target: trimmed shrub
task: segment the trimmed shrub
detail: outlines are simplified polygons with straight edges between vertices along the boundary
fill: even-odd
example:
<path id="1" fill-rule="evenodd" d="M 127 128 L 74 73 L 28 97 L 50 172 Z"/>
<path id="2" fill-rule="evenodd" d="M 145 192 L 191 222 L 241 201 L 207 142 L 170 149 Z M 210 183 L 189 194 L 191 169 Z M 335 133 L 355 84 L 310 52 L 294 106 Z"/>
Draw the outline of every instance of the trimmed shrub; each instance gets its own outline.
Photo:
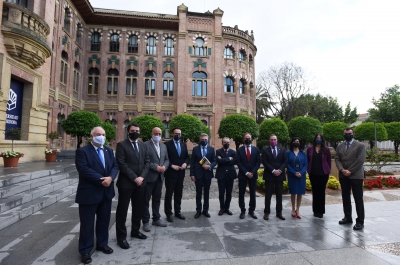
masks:
<path id="1" fill-rule="evenodd" d="M 340 185 L 340 182 L 335 178 L 337 177 L 331 176 L 330 175 L 327 185 L 327 187 L 331 189 L 339 189 Z"/>

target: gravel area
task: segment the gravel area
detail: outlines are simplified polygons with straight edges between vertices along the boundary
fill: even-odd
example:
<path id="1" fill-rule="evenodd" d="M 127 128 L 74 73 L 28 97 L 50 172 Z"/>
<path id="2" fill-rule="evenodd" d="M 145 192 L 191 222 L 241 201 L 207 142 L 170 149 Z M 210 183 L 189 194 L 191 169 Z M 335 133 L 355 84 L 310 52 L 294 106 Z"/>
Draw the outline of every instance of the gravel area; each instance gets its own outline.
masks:
<path id="1" fill-rule="evenodd" d="M 393 255 L 400 256 L 400 243 L 392 243 L 388 244 L 382 244 L 378 245 L 366 246 L 365 249 L 375 250 L 380 251 L 386 253 L 392 254 Z"/>

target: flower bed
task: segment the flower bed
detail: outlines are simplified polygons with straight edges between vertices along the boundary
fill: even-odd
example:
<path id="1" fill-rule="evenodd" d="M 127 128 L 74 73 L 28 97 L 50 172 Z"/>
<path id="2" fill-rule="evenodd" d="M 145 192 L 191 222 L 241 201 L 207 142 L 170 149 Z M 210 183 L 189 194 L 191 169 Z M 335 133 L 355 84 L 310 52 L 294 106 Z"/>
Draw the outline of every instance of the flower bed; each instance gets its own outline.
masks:
<path id="1" fill-rule="evenodd" d="M 370 190 L 374 188 L 383 188 L 384 186 L 390 188 L 399 188 L 400 186 L 400 179 L 396 179 L 394 176 L 384 177 L 380 176 L 375 179 L 365 179 L 363 184 L 364 188 L 366 188 Z"/>

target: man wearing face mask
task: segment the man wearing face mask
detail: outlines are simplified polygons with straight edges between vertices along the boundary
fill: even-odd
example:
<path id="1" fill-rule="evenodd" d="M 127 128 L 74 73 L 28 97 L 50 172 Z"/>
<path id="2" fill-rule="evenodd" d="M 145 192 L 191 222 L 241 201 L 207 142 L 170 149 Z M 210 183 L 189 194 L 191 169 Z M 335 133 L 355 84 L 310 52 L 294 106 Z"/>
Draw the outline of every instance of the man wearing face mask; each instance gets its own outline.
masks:
<path id="1" fill-rule="evenodd" d="M 149 166 L 149 170 L 146 179 L 146 189 L 144 203 L 142 222 L 143 222 L 143 230 L 149 233 L 150 229 L 149 221 L 150 217 L 149 207 L 150 197 L 152 200 L 152 213 L 153 217 L 152 226 L 166 227 L 168 225 L 160 219 L 160 214 L 159 212 L 164 174 L 169 165 L 169 161 L 166 146 L 161 141 L 162 130 L 158 127 L 152 128 L 152 139 L 148 140 L 145 144 L 146 145 L 150 161 Z"/>
<path id="2" fill-rule="evenodd" d="M 222 142 L 223 148 L 217 150 L 216 153 L 218 166 L 216 172 L 216 176 L 218 183 L 219 194 L 220 208 L 218 215 L 222 216 L 225 212 L 229 215 L 234 214 L 229 210 L 232 194 L 234 179 L 237 178 L 237 174 L 236 170 L 234 166 L 236 163 L 236 152 L 229 148 L 230 144 L 230 139 L 227 137 L 223 137 Z M 225 193 L 226 191 L 226 197 L 224 201 Z"/>
<path id="3" fill-rule="evenodd" d="M 258 219 L 254 212 L 256 205 L 256 182 L 258 177 L 257 172 L 260 166 L 261 161 L 259 149 L 251 145 L 252 137 L 250 133 L 245 133 L 243 136 L 243 140 L 244 144 L 237 151 L 237 163 L 239 170 L 238 176 L 239 182 L 239 206 L 241 210 L 240 219 L 244 219 L 246 210 L 244 197 L 247 184 L 248 184 L 250 192 L 250 198 L 248 214 L 254 219 Z"/>
<path id="4" fill-rule="evenodd" d="M 185 216 L 181 212 L 181 204 L 183 188 L 183 184 L 184 180 L 186 167 L 189 162 L 189 157 L 187 149 L 186 143 L 180 141 L 182 134 L 181 129 L 175 128 L 171 131 L 173 139 L 165 143 L 167 149 L 169 161 L 169 166 L 165 173 L 165 185 L 166 189 L 164 201 L 164 209 L 168 222 L 173 222 L 174 220 L 172 209 L 172 196 L 174 196 L 174 207 L 175 217 L 184 220 Z"/>
<path id="5" fill-rule="evenodd" d="M 210 216 L 209 211 L 209 192 L 211 183 L 211 179 L 214 177 L 213 170 L 216 164 L 216 158 L 214 148 L 208 145 L 208 135 L 203 132 L 200 136 L 200 145 L 193 148 L 190 172 L 191 179 L 195 182 L 196 190 L 196 212 L 195 216 L 196 219 L 200 217 L 201 213 L 209 218 Z M 205 156 L 211 164 L 204 163 L 202 164 L 199 163 Z M 202 205 L 201 199 L 203 190 L 204 186 L 204 204 Z"/>
<path id="6" fill-rule="evenodd" d="M 132 224 L 131 237 L 135 237 L 141 239 L 145 239 L 148 237 L 139 231 L 140 227 L 140 222 L 142 217 L 144 196 L 146 189 L 146 179 L 148 172 L 148 164 L 150 163 L 146 145 L 138 139 L 140 135 L 140 126 L 137 124 L 130 124 L 127 128 L 129 139 L 127 139 L 118 143 L 116 149 L 116 158 L 120 171 L 118 178 L 117 184 L 119 195 L 118 200 L 118 204 L 116 212 L 116 231 L 117 243 L 121 248 L 126 249 L 130 247 L 126 239 L 127 235 L 126 222 L 126 218 L 130 202 L 132 206 L 132 213 L 131 222 Z"/>
<path id="7" fill-rule="evenodd" d="M 344 137 L 345 141 L 338 146 L 336 150 L 336 156 L 335 160 L 339 173 L 339 180 L 341 185 L 342 193 L 343 209 L 345 217 L 339 221 L 339 224 L 350 224 L 353 222 L 352 217 L 351 191 L 353 194 L 357 214 L 356 223 L 353 228 L 355 230 L 361 230 L 364 226 L 364 219 L 365 215 L 363 197 L 363 190 L 364 170 L 363 166 L 366 156 L 365 145 L 353 139 L 354 135 L 354 132 L 352 128 L 346 128 L 344 131 Z"/>
<path id="8" fill-rule="evenodd" d="M 282 214 L 282 205 L 283 183 L 286 179 L 285 170 L 287 163 L 287 158 L 285 154 L 286 152 L 285 148 L 277 146 L 278 142 L 277 136 L 274 134 L 270 134 L 269 141 L 270 145 L 262 150 L 262 163 L 264 166 L 264 171 L 263 178 L 265 181 L 265 188 L 266 192 L 265 197 L 264 220 L 269 220 L 271 198 L 274 191 L 276 196 L 276 215 L 280 220 L 285 220 Z"/>
<path id="9" fill-rule="evenodd" d="M 94 244 L 94 223 L 96 223 L 96 250 L 101 251 L 106 254 L 113 254 L 113 249 L 108 246 L 108 229 L 110 221 L 112 199 L 115 195 L 113 182 L 117 176 L 119 169 L 112 149 L 108 147 L 104 146 L 105 140 L 105 130 L 101 127 L 94 127 L 91 132 L 92 140 L 90 144 L 76 150 L 75 164 L 79 175 L 79 181 L 77 189 L 75 202 L 79 205 L 80 228 L 79 243 L 79 251 L 82 263 L 89 264 L 92 260 L 90 254 Z"/>

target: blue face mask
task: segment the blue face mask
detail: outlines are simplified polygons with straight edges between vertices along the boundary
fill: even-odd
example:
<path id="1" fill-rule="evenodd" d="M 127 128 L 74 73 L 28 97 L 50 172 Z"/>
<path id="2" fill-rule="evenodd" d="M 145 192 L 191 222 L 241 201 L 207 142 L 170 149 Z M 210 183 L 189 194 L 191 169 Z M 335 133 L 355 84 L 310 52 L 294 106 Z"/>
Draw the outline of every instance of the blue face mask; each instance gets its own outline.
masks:
<path id="1" fill-rule="evenodd" d="M 203 146 L 206 146 L 208 144 L 208 140 L 203 140 L 201 142 L 200 140 L 200 144 Z"/>
<path id="2" fill-rule="evenodd" d="M 316 139 L 315 142 L 317 144 L 322 144 L 322 139 Z"/>

